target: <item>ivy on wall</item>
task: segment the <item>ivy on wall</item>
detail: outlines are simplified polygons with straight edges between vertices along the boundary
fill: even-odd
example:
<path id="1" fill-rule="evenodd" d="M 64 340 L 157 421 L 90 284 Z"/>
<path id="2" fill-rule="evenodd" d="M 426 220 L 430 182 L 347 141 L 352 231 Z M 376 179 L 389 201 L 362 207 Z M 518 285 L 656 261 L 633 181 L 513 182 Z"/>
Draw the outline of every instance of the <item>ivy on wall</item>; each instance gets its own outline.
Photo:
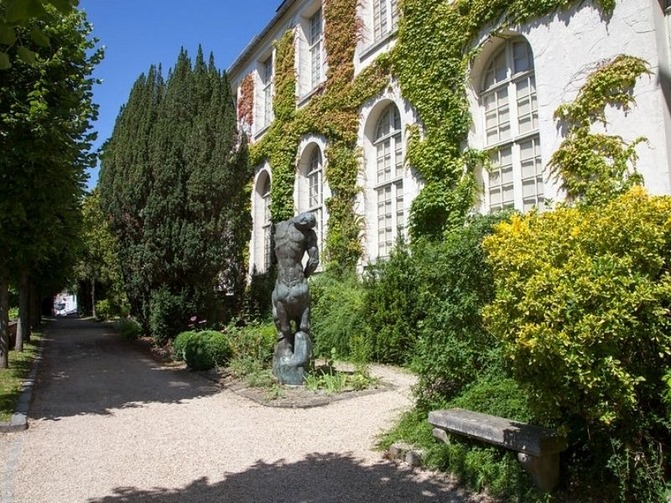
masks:
<path id="1" fill-rule="evenodd" d="M 635 169 L 636 154 L 635 147 L 646 139 L 641 136 L 628 143 L 620 136 L 592 132 L 591 127 L 595 122 L 607 126 L 606 109 L 609 105 L 627 112 L 635 103 L 632 91 L 638 77 L 651 74 L 646 62 L 639 58 L 627 55 L 619 55 L 612 60 L 599 66 L 588 78 L 574 102 L 560 106 L 555 112 L 555 116 L 566 130 L 565 139 L 550 160 L 549 169 L 560 180 L 569 200 L 580 200 L 587 204 L 606 202 L 627 191 L 631 186 L 643 183 L 642 177 Z"/>
<path id="2" fill-rule="evenodd" d="M 259 166 L 267 158 L 273 171 L 271 214 L 274 222 L 290 218 L 294 215 L 293 194 L 298 149 L 301 138 L 308 134 L 322 135 L 328 140 L 326 177 L 333 196 L 325 203 L 329 213 L 329 221 L 325 252 L 327 268 L 354 269 L 363 252 L 360 241 L 361 217 L 355 214 L 353 205 L 359 189 L 356 182 L 361 163 L 357 139 L 360 110 L 364 103 L 382 92 L 393 74 L 398 80 L 403 96 L 416 108 L 422 126 L 411 126 L 406 161 L 416 169 L 424 180 L 424 188 L 412 203 L 410 225 L 413 237 L 440 238 L 448 228 L 462 223 L 465 215 L 473 206 L 477 192 L 474 170 L 487 158 L 485 153 L 465 148 L 471 118 L 466 93 L 466 80 L 470 61 L 476 53 L 475 42 L 484 29 L 492 33 L 578 4 L 581 0 L 407 0 L 398 2 L 401 14 L 396 45 L 389 54 L 380 56 L 354 79 L 354 53 L 361 26 L 356 14 L 357 0 L 324 0 L 325 40 L 328 68 L 326 82 L 306 106 L 297 111 L 294 34 L 290 29 L 276 44 L 276 64 L 274 106 L 275 120 L 261 140 L 250 148 L 250 161 Z M 616 0 L 593 0 L 606 16 L 612 12 Z"/>
<path id="3" fill-rule="evenodd" d="M 354 78 L 354 52 L 356 48 L 352 41 L 358 39 L 360 27 L 356 14 L 357 0 L 327 0 L 323 4 L 325 48 L 328 66 L 326 81 L 305 107 L 296 110 L 296 86 L 294 34 L 290 29 L 276 44 L 275 92 L 273 102 L 275 120 L 261 140 L 251 148 L 250 161 L 257 165 L 267 158 L 273 173 L 271 192 L 271 215 L 274 223 L 294 216 L 293 194 L 296 171 L 296 158 L 301 139 L 309 133 L 326 137 L 328 144 L 325 154 L 327 161 L 325 173 L 332 195 L 325 203 L 329 216 L 329 221 L 324 254 L 327 269 L 354 269 L 362 253 L 360 240 L 361 220 L 355 213 L 353 207 L 359 189 L 356 182 L 360 163 L 360 154 L 357 144 L 360 109 L 366 101 L 381 92 L 389 79 L 388 67 L 384 58 L 371 65 Z"/>
<path id="4" fill-rule="evenodd" d="M 465 215 L 473 206 L 477 192 L 474 169 L 485 157 L 483 153 L 464 149 L 471 120 L 466 93 L 466 85 L 469 63 L 476 53 L 475 42 L 484 30 L 495 33 L 504 29 L 578 4 L 580 0 L 457 0 L 451 3 L 441 0 L 401 0 L 399 4 L 401 11 L 397 43 L 392 53 L 392 71 L 399 81 L 403 96 L 411 102 L 416 109 L 422 122 L 421 137 L 419 128 L 412 128 L 408 146 L 408 163 L 418 170 L 425 182 L 425 187 L 411 205 L 410 228 L 414 237 L 440 238 L 450 226 L 461 224 Z M 607 16 L 612 12 L 616 0 L 593 0 Z"/>
<path id="5" fill-rule="evenodd" d="M 253 124 L 254 94 L 254 82 L 252 74 L 248 74 L 242 81 L 240 87 L 240 95 L 238 101 L 238 120 L 251 128 Z"/>

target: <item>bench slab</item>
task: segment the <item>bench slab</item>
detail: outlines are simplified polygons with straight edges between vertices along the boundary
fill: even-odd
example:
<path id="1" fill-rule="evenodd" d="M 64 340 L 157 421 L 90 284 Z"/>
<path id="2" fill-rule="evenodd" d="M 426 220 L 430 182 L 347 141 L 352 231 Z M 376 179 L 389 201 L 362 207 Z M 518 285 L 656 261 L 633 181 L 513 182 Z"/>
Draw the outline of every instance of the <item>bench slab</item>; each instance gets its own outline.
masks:
<path id="1" fill-rule="evenodd" d="M 429 423 L 440 429 L 490 443 L 533 456 L 540 457 L 556 454 L 567 448 L 567 442 L 565 437 L 559 435 L 556 431 L 499 417 L 456 408 L 434 411 L 430 411 L 428 419 Z"/>

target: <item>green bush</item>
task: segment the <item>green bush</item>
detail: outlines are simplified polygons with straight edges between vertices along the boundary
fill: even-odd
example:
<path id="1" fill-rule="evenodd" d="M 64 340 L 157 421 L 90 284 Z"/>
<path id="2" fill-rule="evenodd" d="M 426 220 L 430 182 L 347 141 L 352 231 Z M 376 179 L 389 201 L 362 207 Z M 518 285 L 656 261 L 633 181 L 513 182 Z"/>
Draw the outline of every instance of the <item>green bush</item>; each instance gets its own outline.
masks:
<path id="1" fill-rule="evenodd" d="M 505 356 L 512 366 L 516 380 L 529 389 L 536 414 L 563 422 L 578 439 L 573 445 L 585 444 L 592 453 L 589 462 L 603 478 L 602 484 L 617 484 L 620 488 L 620 500 L 654 501 L 643 494 L 659 494 L 665 484 L 662 473 L 669 468 L 668 438 L 671 431 L 665 417 L 663 373 L 671 364 L 671 198 L 648 196 L 641 188 L 635 188 L 605 205 L 596 207 L 562 208 L 552 212 L 515 217 L 508 223 L 501 224 L 485 242 L 495 280 L 496 298 L 484 311 L 487 326 L 502 343 Z M 576 460 L 587 465 L 587 457 Z"/>
<path id="2" fill-rule="evenodd" d="M 174 340 L 172 344 L 172 358 L 176 361 L 184 361 L 184 357 L 186 346 L 188 342 L 192 335 L 196 333 L 195 331 L 186 331 L 178 334 Z"/>
<path id="3" fill-rule="evenodd" d="M 195 317 L 198 319 L 205 318 L 202 314 L 208 310 L 212 296 L 208 291 L 190 288 L 186 288 L 176 291 L 172 291 L 165 285 L 151 292 L 149 319 L 149 329 L 153 338 L 157 345 L 163 345 L 169 340 L 174 339 L 178 333 L 186 329 L 189 320 Z"/>
<path id="4" fill-rule="evenodd" d="M 123 337 L 129 340 L 136 340 L 140 336 L 141 332 L 141 326 L 136 320 L 123 318 L 116 321 L 117 330 Z"/>
<path id="5" fill-rule="evenodd" d="M 370 346 L 372 359 L 379 362 L 402 365 L 410 363 L 418 336 L 420 320 L 425 316 L 419 306 L 419 293 L 421 288 L 417 262 L 404 242 L 400 241 L 392 251 L 389 259 L 369 266 L 364 277 L 364 290 L 362 318 L 368 326 L 368 331 L 371 342 Z"/>
<path id="6" fill-rule="evenodd" d="M 252 323 L 241 328 L 230 326 L 228 330 L 232 355 L 230 366 L 235 374 L 241 377 L 260 373 L 270 368 L 275 344 L 277 340 L 277 332 L 274 323 Z"/>
<path id="7" fill-rule="evenodd" d="M 95 303 L 96 317 L 97 320 L 102 321 L 110 319 L 112 316 L 112 312 L 109 300 L 104 299 L 98 301 Z"/>
<path id="8" fill-rule="evenodd" d="M 183 352 L 185 361 L 189 369 L 196 371 L 208 370 L 217 366 L 222 367 L 227 364 L 231 356 L 231 349 L 228 337 L 223 333 L 215 331 L 199 331 L 193 333 L 186 341 Z"/>
<path id="9" fill-rule="evenodd" d="M 348 358 L 352 352 L 352 342 L 353 338 L 364 336 L 368 331 L 363 309 L 364 303 L 364 288 L 355 275 L 342 277 L 326 272 L 311 278 L 310 285 L 312 301 L 311 314 L 313 349 L 315 355 L 328 356 L 334 348 L 339 358 Z"/>
<path id="10" fill-rule="evenodd" d="M 493 365 L 500 366 L 500 345 L 483 326 L 482 309 L 494 297 L 493 274 L 486 262 L 481 240 L 492 232 L 493 225 L 509 218 L 509 214 L 500 213 L 495 215 L 472 217 L 464 227 L 450 231 L 441 243 L 418 243 L 413 248 L 419 278 L 416 287 L 420 309 L 423 315 L 419 325 L 419 336 L 412 366 L 419 376 L 416 397 L 420 408 L 427 410 L 435 403 L 444 403 L 459 395 L 463 389 L 484 373 Z"/>

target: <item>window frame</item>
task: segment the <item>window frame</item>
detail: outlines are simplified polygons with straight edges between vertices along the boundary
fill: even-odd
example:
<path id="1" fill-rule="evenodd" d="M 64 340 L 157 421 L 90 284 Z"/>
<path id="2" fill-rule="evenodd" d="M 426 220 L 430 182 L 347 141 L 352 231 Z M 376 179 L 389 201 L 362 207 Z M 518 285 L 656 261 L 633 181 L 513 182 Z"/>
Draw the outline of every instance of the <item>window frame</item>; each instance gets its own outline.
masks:
<path id="1" fill-rule="evenodd" d="M 375 201 L 375 241 L 378 260 L 388 258 L 399 236 L 405 236 L 407 227 L 405 205 L 404 160 L 404 150 L 402 124 L 399 110 L 396 104 L 392 102 L 385 106 L 376 120 L 374 133 L 371 139 L 374 155 L 374 180 L 373 189 Z"/>
<path id="2" fill-rule="evenodd" d="M 510 208 L 526 211 L 533 208 L 543 209 L 545 199 L 544 190 L 544 173 L 540 148 L 540 138 L 537 89 L 535 81 L 535 68 L 532 48 L 524 37 L 518 36 L 506 40 L 486 61 L 481 78 L 478 104 L 481 110 L 484 147 L 490 152 L 492 164 L 488 174 L 483 173 L 484 193 L 483 207 L 490 213 Z M 523 154 L 529 144 L 534 155 L 524 158 Z M 518 52 L 516 48 L 523 48 L 524 57 Z M 524 129 L 523 124 L 530 124 Z"/>

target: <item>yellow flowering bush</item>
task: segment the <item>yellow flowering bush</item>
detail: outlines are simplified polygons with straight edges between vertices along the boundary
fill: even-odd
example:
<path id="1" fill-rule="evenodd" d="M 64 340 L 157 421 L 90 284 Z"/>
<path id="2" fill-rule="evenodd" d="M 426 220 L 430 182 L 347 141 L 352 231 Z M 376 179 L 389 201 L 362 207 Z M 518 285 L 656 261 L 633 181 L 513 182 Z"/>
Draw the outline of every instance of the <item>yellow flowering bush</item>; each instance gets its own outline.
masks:
<path id="1" fill-rule="evenodd" d="M 496 227 L 494 234 L 485 239 L 484 244 L 495 278 L 495 299 L 484 311 L 485 322 L 490 331 L 503 342 L 505 355 L 512 364 L 516 379 L 528 386 L 538 411 L 549 418 L 581 417 L 588 423 L 609 427 L 633 421 L 641 411 L 659 410 L 663 393 L 663 373 L 671 362 L 671 321 L 669 309 L 671 302 L 671 198 L 650 196 L 639 186 L 603 206 L 573 208 L 563 207 L 551 212 L 516 216 Z"/>

